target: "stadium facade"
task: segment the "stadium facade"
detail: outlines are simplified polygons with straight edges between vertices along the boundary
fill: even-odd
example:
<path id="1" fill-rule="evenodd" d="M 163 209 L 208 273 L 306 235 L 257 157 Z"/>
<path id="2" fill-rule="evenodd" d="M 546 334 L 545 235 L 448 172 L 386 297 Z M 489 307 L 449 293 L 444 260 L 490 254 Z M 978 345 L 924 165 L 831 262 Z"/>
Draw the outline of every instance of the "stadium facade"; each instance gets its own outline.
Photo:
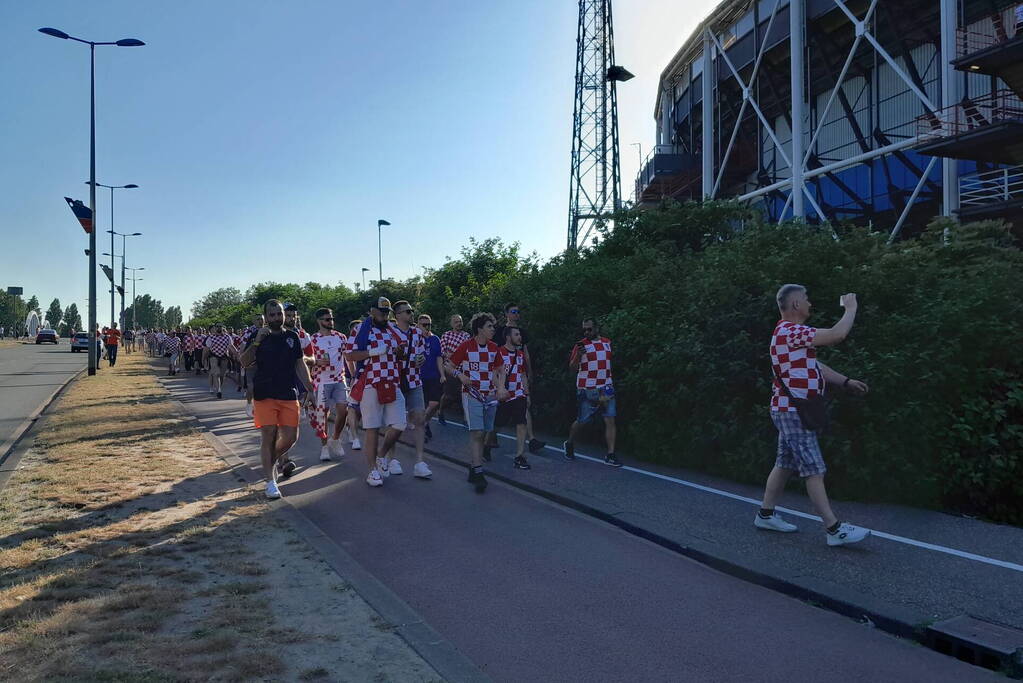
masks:
<path id="1" fill-rule="evenodd" d="M 657 143 L 636 177 L 635 202 L 646 206 L 664 199 L 739 198 L 759 205 L 770 219 L 843 220 L 906 232 L 917 230 L 936 215 L 1007 218 L 1019 222 L 1023 197 L 1023 3 L 992 0 L 724 0 L 693 33 L 662 72 L 655 108 Z"/>

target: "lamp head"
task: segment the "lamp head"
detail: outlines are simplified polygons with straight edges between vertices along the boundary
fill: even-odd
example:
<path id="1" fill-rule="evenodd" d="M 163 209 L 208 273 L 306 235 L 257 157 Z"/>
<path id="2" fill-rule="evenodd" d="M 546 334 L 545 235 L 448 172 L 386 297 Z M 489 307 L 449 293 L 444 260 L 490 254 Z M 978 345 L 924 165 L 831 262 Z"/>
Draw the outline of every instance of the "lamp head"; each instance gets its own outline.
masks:
<path id="1" fill-rule="evenodd" d="M 146 44 L 142 41 L 137 39 L 132 38 L 128 38 L 115 41 L 115 45 L 123 47 L 132 47 L 143 46 Z"/>
<path id="2" fill-rule="evenodd" d="M 127 236 L 140 236 L 143 234 L 139 232 L 134 232 L 136 233 L 132 233 L 129 235 Z"/>
<path id="3" fill-rule="evenodd" d="M 48 27 L 38 29 L 39 33 L 40 32 L 50 36 L 62 39 L 68 39 L 71 37 L 66 33 L 57 29 Z"/>
<path id="4" fill-rule="evenodd" d="M 139 187 L 137 184 L 128 184 L 124 186 L 123 187 L 123 188 L 128 189 L 135 189 Z"/>

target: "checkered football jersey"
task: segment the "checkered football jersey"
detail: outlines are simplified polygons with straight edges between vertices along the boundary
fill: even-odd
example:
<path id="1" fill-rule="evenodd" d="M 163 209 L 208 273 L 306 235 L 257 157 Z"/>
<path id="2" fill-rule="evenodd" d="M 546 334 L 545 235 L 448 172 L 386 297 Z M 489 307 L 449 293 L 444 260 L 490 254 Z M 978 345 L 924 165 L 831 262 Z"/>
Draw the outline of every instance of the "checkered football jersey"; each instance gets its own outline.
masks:
<path id="1" fill-rule="evenodd" d="M 227 357 L 230 349 L 233 345 L 233 341 L 231 336 L 226 334 L 214 334 L 207 337 L 205 343 L 205 347 L 209 349 L 211 354 L 218 357 Z"/>
<path id="2" fill-rule="evenodd" d="M 576 344 L 573 350 L 571 359 L 573 363 L 581 357 L 577 374 L 577 389 L 598 389 L 612 383 L 612 375 L 611 370 L 612 356 L 611 341 L 605 337 L 601 337 L 595 340 L 585 339 Z"/>
<path id="3" fill-rule="evenodd" d="M 520 349 L 511 351 L 504 347 L 500 347 L 501 360 L 507 372 L 506 381 L 506 388 L 510 394 L 510 400 L 527 396 L 523 381 L 523 377 L 526 371 L 525 353 Z"/>
<path id="4" fill-rule="evenodd" d="M 470 338 L 457 348 L 450 358 L 451 363 L 470 379 L 471 386 L 485 396 L 496 390 L 495 378 L 497 372 L 501 366 L 500 349 L 494 342 L 488 341 L 485 346 L 480 346 L 475 339 Z M 463 384 L 463 392 L 468 393 Z"/>
<path id="5" fill-rule="evenodd" d="M 824 393 L 824 381 L 816 362 L 816 350 L 812 345 L 818 329 L 782 319 L 777 325 L 773 333 L 770 346 L 771 361 L 774 369 L 782 378 L 792 395 L 798 398 L 811 398 Z M 771 410 L 779 412 L 795 412 L 795 408 L 791 406 L 789 398 L 782 390 L 775 374 L 772 384 Z"/>
<path id="6" fill-rule="evenodd" d="M 180 340 L 176 336 L 170 335 L 165 337 L 164 344 L 164 348 L 165 352 L 173 353 L 177 353 L 180 348 Z"/>
<path id="7" fill-rule="evenodd" d="M 260 328 L 253 326 L 248 326 L 244 331 L 241 338 L 242 347 L 247 347 L 255 337 L 258 332 Z"/>
<path id="8" fill-rule="evenodd" d="M 466 331 L 449 330 L 442 335 L 440 340 L 442 356 L 446 359 L 450 359 L 451 355 L 463 344 L 471 337 Z"/>
<path id="9" fill-rule="evenodd" d="M 420 330 L 415 325 L 411 326 L 408 332 L 403 332 L 397 325 L 392 323 L 392 327 L 397 334 L 407 343 L 407 349 L 408 353 L 405 361 L 403 361 L 404 368 L 409 388 L 413 389 L 423 385 L 420 370 L 415 364 L 414 359 L 415 354 L 426 354 L 426 345 L 425 340 Z"/>
<path id="10" fill-rule="evenodd" d="M 295 331 L 299 338 L 301 348 L 305 356 L 311 356 L 313 352 L 311 344 L 311 337 L 301 328 L 296 328 Z"/>
<path id="11" fill-rule="evenodd" d="M 363 370 L 366 376 L 366 381 L 369 385 L 373 385 L 380 381 L 389 381 L 398 382 L 400 378 L 400 371 L 401 363 L 397 357 L 396 352 L 401 342 L 401 338 L 390 325 L 387 329 L 382 330 L 374 326 L 370 320 L 365 320 L 362 325 L 369 325 L 368 332 L 368 341 L 366 346 L 356 345 L 357 350 L 366 350 L 373 347 L 382 346 L 388 348 L 386 353 L 376 356 L 371 356 L 364 361 Z"/>
<path id="12" fill-rule="evenodd" d="M 322 384 L 341 383 L 345 381 L 344 374 L 345 370 L 344 355 L 348 347 L 348 341 L 344 334 L 334 330 L 326 334 L 318 332 L 310 336 L 310 346 L 314 360 L 325 356 L 331 364 L 324 366 L 314 364 L 311 369 L 311 375 L 314 385 L 318 386 Z"/>
<path id="13" fill-rule="evenodd" d="M 191 352 L 195 350 L 196 346 L 196 340 L 195 336 L 191 334 L 186 334 L 183 340 L 183 350 L 186 352 Z"/>
<path id="14" fill-rule="evenodd" d="M 232 342 L 236 350 L 241 350 L 242 346 L 242 337 L 236 333 L 232 335 Z"/>

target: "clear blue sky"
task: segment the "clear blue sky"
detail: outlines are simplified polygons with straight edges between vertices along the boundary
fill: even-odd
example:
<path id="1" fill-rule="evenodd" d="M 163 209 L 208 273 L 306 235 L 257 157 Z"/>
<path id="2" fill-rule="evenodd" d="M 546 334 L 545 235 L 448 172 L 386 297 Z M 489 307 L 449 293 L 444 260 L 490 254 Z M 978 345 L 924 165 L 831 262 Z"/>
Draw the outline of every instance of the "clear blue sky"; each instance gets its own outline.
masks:
<path id="1" fill-rule="evenodd" d="M 419 0 L 363 2 L 182 1 L 171 3 L 49 1 L 0 3 L 3 67 L 0 71 L 0 184 L 2 191 L 0 286 L 21 285 L 46 307 L 54 296 L 84 312 L 87 293 L 86 237 L 61 197 L 88 199 L 88 47 L 37 33 L 45 25 L 94 41 L 136 37 L 148 43 L 142 48 L 97 47 L 97 180 L 106 184 L 137 183 L 141 188 L 116 192 L 115 229 L 145 234 L 128 242 L 128 266 L 145 266 L 138 289 L 188 313 L 193 301 L 210 290 L 268 280 L 354 284 L 365 266 L 377 273 L 376 220 L 384 217 L 394 225 L 384 229 L 384 276 L 406 278 L 455 255 L 470 237 L 501 237 L 548 258 L 563 249 L 566 229 L 577 6 L 574 0 Z M 619 87 L 623 189 L 629 195 L 638 166 L 637 141 L 647 154 L 654 138 L 653 110 L 659 73 L 716 0 L 618 0 L 615 4 L 617 60 L 638 76 Z M 98 201 L 100 251 L 109 251 L 109 190 L 100 190 Z M 104 277 L 100 274 L 100 323 L 109 309 Z"/>

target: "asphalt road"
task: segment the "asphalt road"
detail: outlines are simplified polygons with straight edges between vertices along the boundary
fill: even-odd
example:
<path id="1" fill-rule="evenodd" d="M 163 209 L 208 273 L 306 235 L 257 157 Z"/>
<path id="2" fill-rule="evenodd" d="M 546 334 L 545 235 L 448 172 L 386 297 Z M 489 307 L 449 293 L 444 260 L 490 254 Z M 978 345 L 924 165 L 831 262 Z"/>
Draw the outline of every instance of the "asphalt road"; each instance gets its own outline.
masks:
<path id="1" fill-rule="evenodd" d="M 87 365 L 87 353 L 71 353 L 67 339 L 57 345 L 47 344 L 39 345 L 31 344 L 5 348 L 0 348 L 0 445 L 10 438 L 19 425 L 47 399 L 52 393 L 72 375 Z"/>
<path id="2" fill-rule="evenodd" d="M 493 481 L 485 495 L 473 494 L 462 469 L 431 459 L 435 478 L 426 482 L 411 477 L 413 458 L 408 447 L 399 447 L 406 475 L 389 478 L 379 490 L 366 487 L 362 454 L 349 452 L 340 462 L 318 463 L 318 441 L 306 426 L 292 455 L 302 468 L 281 487 L 285 496 L 360 563 L 422 615 L 425 620 L 495 680 L 630 681 L 722 680 L 965 681 L 994 679 L 991 674 L 823 610 L 720 573 L 607 525 Z M 258 468 L 258 437 L 237 399 L 212 400 L 203 379 L 184 375 L 164 380 L 169 388 L 203 423 L 250 465 Z"/>

